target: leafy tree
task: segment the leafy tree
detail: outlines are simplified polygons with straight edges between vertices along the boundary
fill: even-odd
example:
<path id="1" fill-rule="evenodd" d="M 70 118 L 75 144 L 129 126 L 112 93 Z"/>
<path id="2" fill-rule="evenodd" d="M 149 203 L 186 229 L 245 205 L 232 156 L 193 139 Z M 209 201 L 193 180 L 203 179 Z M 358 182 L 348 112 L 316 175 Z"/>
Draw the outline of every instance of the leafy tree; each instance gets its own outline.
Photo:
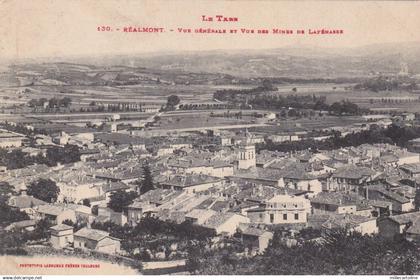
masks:
<path id="1" fill-rule="evenodd" d="M 176 95 L 170 95 L 167 99 L 167 104 L 166 106 L 168 110 L 173 110 L 177 104 L 178 105 L 180 102 L 180 98 Z"/>
<path id="2" fill-rule="evenodd" d="M 72 99 L 68 97 L 65 97 L 61 99 L 59 103 L 60 103 L 60 106 L 67 107 L 65 108 L 69 107 L 72 101 Z"/>
<path id="3" fill-rule="evenodd" d="M 110 200 L 108 204 L 108 207 L 117 212 L 123 212 L 124 209 L 133 202 L 136 197 L 137 197 L 137 193 L 134 191 L 127 192 L 122 190 L 118 190 L 118 191 L 113 192 L 110 197 Z"/>
<path id="4" fill-rule="evenodd" d="M 51 203 L 57 200 L 58 195 L 60 191 L 59 187 L 57 186 L 55 182 L 49 179 L 41 179 L 43 178 L 31 183 L 28 187 L 27 191 L 28 195 L 31 195 L 41 200 Z"/>
<path id="5" fill-rule="evenodd" d="M 54 166 L 58 163 L 66 164 L 75 162 L 80 161 L 80 150 L 78 146 L 68 144 L 63 147 L 54 147 L 47 149 L 46 160 L 48 165 L 50 166 Z"/>

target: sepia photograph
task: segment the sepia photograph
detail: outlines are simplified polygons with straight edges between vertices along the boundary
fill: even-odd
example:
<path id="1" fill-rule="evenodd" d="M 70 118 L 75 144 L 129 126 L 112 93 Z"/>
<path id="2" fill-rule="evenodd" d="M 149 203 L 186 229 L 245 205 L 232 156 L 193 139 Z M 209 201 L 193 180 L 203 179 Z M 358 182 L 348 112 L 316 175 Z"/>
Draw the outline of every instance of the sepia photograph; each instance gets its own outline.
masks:
<path id="1" fill-rule="evenodd" d="M 142 276 L 252 275 L 299 276 L 304 279 L 328 275 L 365 277 L 381 276 L 385 279 L 416 279 L 420 272 L 420 1 L 368 1 L 140 0 L 73 0 L 2 0 L 0 4 L 0 273 L 4 280 L 41 280 L 65 275 L 81 279 L 97 275 Z"/>

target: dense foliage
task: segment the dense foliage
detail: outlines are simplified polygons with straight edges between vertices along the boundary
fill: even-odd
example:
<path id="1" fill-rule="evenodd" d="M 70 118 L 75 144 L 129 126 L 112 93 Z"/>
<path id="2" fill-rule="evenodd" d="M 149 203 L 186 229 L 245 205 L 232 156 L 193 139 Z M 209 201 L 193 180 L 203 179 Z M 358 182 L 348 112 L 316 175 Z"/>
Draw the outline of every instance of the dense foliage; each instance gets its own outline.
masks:
<path id="1" fill-rule="evenodd" d="M 271 92 L 277 89 L 267 85 L 265 86 L 249 89 L 235 89 L 219 90 L 214 93 L 213 98 L 218 100 L 235 104 L 241 107 L 251 106 L 254 109 L 271 109 L 276 110 L 285 108 L 302 109 L 323 110 L 328 111 L 332 114 L 337 115 L 357 115 L 368 110 L 363 110 L 353 103 L 345 100 L 340 102 L 336 102 L 331 105 L 326 104 L 326 96 L 306 95 L 300 95 L 292 94 L 285 96 Z M 294 92 L 297 90 L 294 87 Z"/>
<path id="2" fill-rule="evenodd" d="M 259 143 L 256 147 L 258 151 L 263 150 L 275 150 L 283 152 L 305 150 L 310 149 L 315 151 L 318 150 L 331 150 L 340 148 L 365 144 L 386 143 L 395 144 L 405 148 L 410 140 L 420 137 L 420 128 L 406 127 L 391 126 L 385 129 L 375 126 L 371 126 L 370 130 L 365 130 L 360 132 L 352 133 L 342 137 L 339 132 L 335 132 L 331 138 L 323 140 L 304 139 L 299 141 L 276 143 L 268 139 L 267 138 L 266 143 Z"/>
<path id="3" fill-rule="evenodd" d="M 58 186 L 57 186 L 55 182 L 49 179 L 43 179 L 41 178 L 36 181 L 32 182 L 27 188 L 27 193 L 32 196 L 36 198 L 44 201 L 50 203 L 57 201 L 57 198 L 60 192 L 60 190 Z"/>
<path id="4" fill-rule="evenodd" d="M 368 90 L 376 92 L 382 91 L 405 90 L 414 90 L 419 89 L 415 81 L 409 80 L 404 81 L 404 79 L 388 78 L 389 77 L 379 76 L 365 81 L 356 85 L 355 84 L 355 89 L 360 90 L 360 89 L 364 90 Z"/>
<path id="5" fill-rule="evenodd" d="M 123 212 L 127 206 L 133 203 L 134 199 L 138 196 L 137 192 L 133 191 L 127 192 L 123 190 L 119 190 L 114 192 L 110 195 L 110 200 L 108 203 L 108 207 L 116 212 Z"/>
<path id="6" fill-rule="evenodd" d="M 59 163 L 66 164 L 75 162 L 80 161 L 80 150 L 78 146 L 74 145 L 65 145 L 64 147 L 56 146 L 47 148 L 46 156 L 39 154 L 35 156 L 32 156 L 19 150 L 13 150 L 9 151 L 6 149 L 0 149 L 0 165 L 6 166 L 9 169 L 17 169 L 26 167 L 30 165 L 37 164 L 45 164 L 49 166 L 55 166 Z"/>
<path id="7" fill-rule="evenodd" d="M 46 107 L 49 108 L 53 108 L 66 107 L 66 108 L 70 106 L 72 102 L 71 98 L 67 97 L 62 97 L 64 98 L 52 98 L 48 100 L 45 98 L 36 99 L 32 99 L 28 102 L 28 106 L 31 107 L 44 106 L 45 103 L 46 105 Z"/>
<path id="8" fill-rule="evenodd" d="M 234 274 L 238 275 L 249 274 L 294 275 L 331 275 L 338 274 L 347 275 L 358 274 L 373 275 L 377 274 L 382 275 L 420 274 L 420 254 L 415 245 L 403 239 L 386 240 L 376 236 L 363 236 L 357 232 L 348 233 L 343 230 L 327 233 L 323 243 L 307 242 L 297 246 L 287 247 L 280 240 L 280 235 L 276 233 L 270 245 L 264 254 L 253 257 L 240 257 L 231 250 L 204 250 L 198 254 L 191 255 L 188 263 L 190 272 L 197 274 Z"/>

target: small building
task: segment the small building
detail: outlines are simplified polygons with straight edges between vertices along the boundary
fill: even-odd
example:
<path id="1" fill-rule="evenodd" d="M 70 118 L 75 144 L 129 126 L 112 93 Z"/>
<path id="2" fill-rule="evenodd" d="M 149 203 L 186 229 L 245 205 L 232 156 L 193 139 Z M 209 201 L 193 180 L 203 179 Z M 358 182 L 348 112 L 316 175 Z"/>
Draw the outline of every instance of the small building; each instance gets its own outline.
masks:
<path id="1" fill-rule="evenodd" d="M 42 205 L 46 205 L 47 203 L 31 196 L 25 195 L 21 195 L 17 196 L 11 196 L 8 202 L 8 205 L 13 208 L 26 213 L 30 217 L 35 219 L 36 213 L 35 207 Z"/>
<path id="2" fill-rule="evenodd" d="M 420 212 L 414 212 L 408 213 L 398 215 L 390 216 L 384 219 L 378 221 L 379 233 L 383 237 L 391 239 L 399 235 L 405 234 L 410 227 L 420 218 Z M 415 233 L 414 230 L 410 233 L 413 235 Z"/>
<path id="3" fill-rule="evenodd" d="M 50 232 L 51 234 L 50 241 L 53 247 L 57 249 L 66 247 L 71 244 L 72 244 L 74 240 L 73 231 L 73 227 L 65 224 L 59 224 L 52 227 L 50 227 Z"/>
<path id="4" fill-rule="evenodd" d="M 330 231 L 336 229 L 346 229 L 350 231 L 356 231 L 362 234 L 366 234 L 370 235 L 378 233 L 378 229 L 376 219 L 372 217 L 367 217 L 358 215 L 344 214 L 339 214 L 337 215 L 331 215 L 327 221 L 322 224 L 322 229 L 326 231 Z"/>
<path id="5" fill-rule="evenodd" d="M 109 233 L 101 230 L 85 228 L 83 228 L 78 231 L 74 233 L 74 248 L 85 250 L 91 250 L 109 254 L 115 254 L 120 252 L 120 240 L 116 238 L 109 236 Z"/>
<path id="6" fill-rule="evenodd" d="M 243 227 L 239 227 L 238 232 L 242 242 L 246 249 L 247 248 L 249 253 L 255 252 L 258 253 L 263 253 L 268 246 L 270 241 L 273 237 L 273 233 L 269 231 L 255 227 L 247 226 Z"/>
<path id="7" fill-rule="evenodd" d="M 32 231 L 34 230 L 37 222 L 36 220 L 24 220 L 22 221 L 14 222 L 9 225 L 5 228 L 5 230 L 10 231 L 15 230 L 19 230 Z"/>
<path id="8" fill-rule="evenodd" d="M 202 226 L 213 230 L 217 235 L 222 234 L 233 235 L 236 231 L 238 226 L 242 223 L 249 223 L 249 218 L 232 212 L 228 212 L 224 213 L 219 213 L 210 217 Z"/>
<path id="9" fill-rule="evenodd" d="M 192 222 L 193 224 L 202 225 L 209 219 L 214 215 L 218 214 L 217 213 L 216 211 L 209 209 L 193 209 L 193 210 L 185 215 L 185 220 L 188 221 Z"/>
<path id="10" fill-rule="evenodd" d="M 77 221 L 75 211 L 72 210 L 65 207 L 47 204 L 48 205 L 40 205 L 36 208 L 37 216 L 38 219 L 46 219 L 53 223 L 57 225 L 62 223 L 63 221 L 68 220 L 72 221 L 74 223 Z"/>
<path id="11" fill-rule="evenodd" d="M 362 205 L 363 198 L 356 195 L 350 195 L 342 193 L 337 192 L 337 193 L 332 192 L 332 193 L 321 192 L 316 196 L 310 199 L 312 208 L 312 214 L 327 214 L 331 213 L 340 214 L 353 214 L 357 215 Z M 370 209 L 369 213 L 371 211 L 374 209 Z M 366 201 L 366 206 L 368 206 Z"/>

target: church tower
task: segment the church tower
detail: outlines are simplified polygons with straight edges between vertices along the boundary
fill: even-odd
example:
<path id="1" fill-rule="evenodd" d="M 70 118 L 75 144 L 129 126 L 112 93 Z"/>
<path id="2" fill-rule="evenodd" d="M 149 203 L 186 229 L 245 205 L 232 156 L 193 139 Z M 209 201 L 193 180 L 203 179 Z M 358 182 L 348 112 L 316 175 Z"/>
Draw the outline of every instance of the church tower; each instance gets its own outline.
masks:
<path id="1" fill-rule="evenodd" d="M 239 148 L 239 159 L 238 168 L 241 169 L 248 169 L 256 166 L 256 164 L 255 145 L 251 143 L 250 142 L 248 138 L 246 142 L 245 140 L 245 143 L 241 144 Z"/>

